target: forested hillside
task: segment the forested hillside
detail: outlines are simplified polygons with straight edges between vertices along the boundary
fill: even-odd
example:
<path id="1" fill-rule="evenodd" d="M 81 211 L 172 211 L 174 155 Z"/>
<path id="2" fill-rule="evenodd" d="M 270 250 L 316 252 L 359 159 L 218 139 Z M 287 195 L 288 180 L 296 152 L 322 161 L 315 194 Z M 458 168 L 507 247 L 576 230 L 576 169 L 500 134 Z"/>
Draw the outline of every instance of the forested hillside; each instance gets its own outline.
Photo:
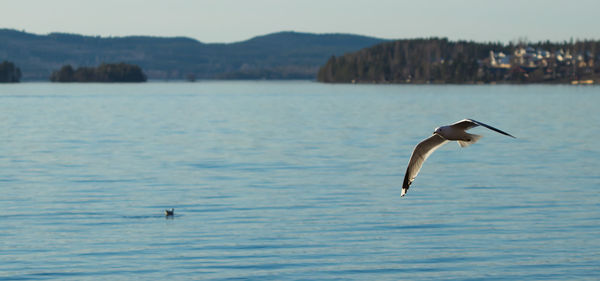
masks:
<path id="1" fill-rule="evenodd" d="M 431 38 L 429 39 L 413 39 L 382 43 L 372 47 L 338 57 L 333 56 L 319 71 L 318 80 L 323 82 L 360 83 L 493 83 L 501 82 L 510 83 L 578 83 L 582 80 L 586 83 L 597 83 L 600 72 L 600 41 L 566 42 L 560 43 L 544 42 L 524 44 L 480 43 L 463 41 L 453 42 L 443 38 Z"/>
<path id="2" fill-rule="evenodd" d="M 332 54 L 337 56 L 383 42 L 384 40 L 370 37 L 342 34 L 315 34 L 291 32 L 282 32 L 256 37 L 246 41 L 226 44 L 206 44 L 190 38 L 178 37 L 169 38 L 140 36 L 120 37 L 98 37 L 59 33 L 39 35 L 8 29 L 0 29 L 0 60 L 10 60 L 21 68 L 24 80 L 48 80 L 52 72 L 66 65 L 90 67 L 106 63 L 123 62 L 140 66 L 150 79 L 184 79 L 188 77 L 194 77 L 198 79 L 214 78 L 283 79 L 291 78 L 314 79 L 319 68 Z"/>

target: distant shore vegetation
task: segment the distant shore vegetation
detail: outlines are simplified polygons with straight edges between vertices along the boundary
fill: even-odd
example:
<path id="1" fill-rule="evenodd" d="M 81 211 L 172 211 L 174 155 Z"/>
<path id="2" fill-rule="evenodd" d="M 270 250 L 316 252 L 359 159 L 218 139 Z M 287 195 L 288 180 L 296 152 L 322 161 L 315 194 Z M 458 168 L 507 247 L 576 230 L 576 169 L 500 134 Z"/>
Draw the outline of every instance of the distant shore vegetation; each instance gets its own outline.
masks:
<path id="1" fill-rule="evenodd" d="M 13 83 L 20 82 L 21 76 L 21 70 L 14 63 L 7 61 L 3 61 L 0 65 L 0 83 Z"/>
<path id="2" fill-rule="evenodd" d="M 379 44 L 372 47 L 338 57 L 332 56 L 319 71 L 317 79 L 321 82 L 342 83 L 434 83 L 438 84 L 511 83 L 555 83 L 592 84 L 600 82 L 600 41 L 593 41 L 552 43 L 548 41 L 536 43 L 511 43 L 506 45 L 501 43 L 480 43 L 463 41 L 453 42 L 445 38 L 419 39 L 401 40 Z"/>
<path id="3" fill-rule="evenodd" d="M 120 62 L 122 63 L 103 63 L 96 67 L 79 67 L 75 69 L 70 65 L 65 65 L 51 74 L 50 81 L 55 82 L 144 82 L 148 79 L 139 66 Z"/>

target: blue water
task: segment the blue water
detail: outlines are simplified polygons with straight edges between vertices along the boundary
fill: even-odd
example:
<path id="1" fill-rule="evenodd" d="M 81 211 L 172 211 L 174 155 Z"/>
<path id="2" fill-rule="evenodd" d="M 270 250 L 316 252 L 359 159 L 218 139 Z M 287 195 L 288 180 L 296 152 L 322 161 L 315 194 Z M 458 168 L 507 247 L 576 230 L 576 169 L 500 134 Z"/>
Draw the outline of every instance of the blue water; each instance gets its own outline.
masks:
<path id="1" fill-rule="evenodd" d="M 0 86 L 0 279 L 7 280 L 345 280 L 476 280 L 596 280 L 600 277 L 600 138 L 599 87 L 549 86 L 497 86 L 328 85 L 309 82 L 201 82 L 197 83 L 90 84 L 26 83 Z M 469 117 L 482 121 L 515 135 L 516 140 L 479 127 L 471 131 L 485 136 L 480 142 L 463 149 L 451 142 L 430 156 L 405 198 L 400 198 L 400 188 L 412 147 L 438 127 Z M 163 211 L 175 207 L 175 217 L 165 218 Z"/>

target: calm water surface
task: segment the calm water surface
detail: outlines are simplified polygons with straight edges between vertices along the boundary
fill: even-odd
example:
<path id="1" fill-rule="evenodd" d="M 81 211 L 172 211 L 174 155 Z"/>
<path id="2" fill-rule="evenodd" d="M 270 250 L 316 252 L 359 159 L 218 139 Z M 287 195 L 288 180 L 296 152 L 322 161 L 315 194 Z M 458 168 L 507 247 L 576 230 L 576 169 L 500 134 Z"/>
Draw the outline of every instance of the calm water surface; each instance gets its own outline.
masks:
<path id="1" fill-rule="evenodd" d="M 195 83 L 101 84 L 65 84 L 31 83 L 0 86 L 0 280 L 220 280 L 235 279 L 266 280 L 428 280 L 432 279 L 595 280 L 600 277 L 600 116 L 600 88 L 561 86 L 441 86 L 327 85 L 309 82 L 203 82 Z M 412 148 L 439 126 L 467 117 L 483 121 L 517 136 L 517 140 L 480 128 L 471 130 L 486 136 L 478 143 L 462 150 L 454 142 L 441 148 L 431 156 L 405 198 L 400 198 L 400 187 Z M 175 207 L 176 217 L 166 220 L 163 210 Z"/>

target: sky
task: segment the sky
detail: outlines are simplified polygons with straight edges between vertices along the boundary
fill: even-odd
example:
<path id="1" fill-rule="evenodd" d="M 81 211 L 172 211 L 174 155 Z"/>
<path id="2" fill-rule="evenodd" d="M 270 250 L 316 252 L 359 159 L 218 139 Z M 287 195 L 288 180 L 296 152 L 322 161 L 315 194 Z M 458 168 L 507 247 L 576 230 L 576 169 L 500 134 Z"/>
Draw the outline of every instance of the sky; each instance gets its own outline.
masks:
<path id="1" fill-rule="evenodd" d="M 226 43 L 246 40 L 253 37 L 281 31 L 290 31 L 320 33 L 347 33 L 371 36 L 388 39 L 399 39 L 423 37 L 447 37 L 452 40 L 497 41 L 505 42 L 523 40 L 536 41 L 545 40 L 558 41 L 584 39 L 600 40 L 600 30 L 597 17 L 600 13 L 600 0 L 572 0 L 568 1 L 546 0 L 506 0 L 502 1 L 480 0 L 301 0 L 110 0 L 0 0 L 0 28 L 9 28 L 39 34 L 61 32 L 97 36 L 118 36 L 141 35 L 174 37 L 179 36 L 190 37 L 206 43 Z"/>

